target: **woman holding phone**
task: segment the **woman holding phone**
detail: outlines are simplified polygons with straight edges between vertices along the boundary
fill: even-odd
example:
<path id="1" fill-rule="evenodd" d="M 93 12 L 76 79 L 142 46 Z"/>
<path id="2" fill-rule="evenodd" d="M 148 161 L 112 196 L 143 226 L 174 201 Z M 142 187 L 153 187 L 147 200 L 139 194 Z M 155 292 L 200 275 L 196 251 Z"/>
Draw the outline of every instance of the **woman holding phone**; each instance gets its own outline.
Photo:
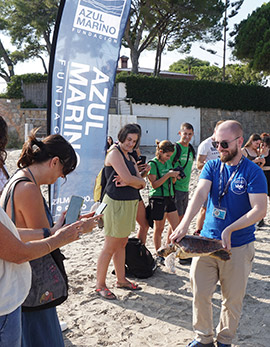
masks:
<path id="1" fill-rule="evenodd" d="M 178 216 L 176 207 L 174 201 L 174 193 L 173 184 L 179 176 L 179 171 L 174 171 L 171 164 L 170 159 L 174 151 L 174 144 L 167 140 L 164 140 L 160 142 L 156 140 L 156 144 L 157 144 L 155 156 L 149 163 L 151 167 L 148 178 L 152 187 L 149 193 L 149 202 L 151 209 L 151 214 L 154 221 L 154 244 L 156 251 L 161 247 L 162 235 L 164 228 L 166 219 L 167 219 L 173 231 L 178 224 Z M 163 257 L 157 256 L 156 261 L 163 265 L 165 260 Z M 169 245 L 170 241 L 168 238 L 167 242 Z"/>
<path id="2" fill-rule="evenodd" d="M 31 132 L 27 142 L 24 145 L 17 165 L 19 169 L 10 179 L 10 184 L 19 178 L 24 177 L 29 181 L 21 181 L 15 185 L 14 196 L 15 222 L 17 228 L 23 228 L 42 229 L 44 230 L 33 235 L 31 240 L 38 240 L 50 236 L 50 228 L 53 224 L 52 216 L 41 192 L 41 185 L 54 184 L 59 177 L 64 178 L 76 168 L 77 160 L 75 152 L 71 145 L 60 135 L 56 134 L 47 137 L 41 141 L 37 139 L 36 134 L 37 128 Z M 33 346 L 44 347 L 51 346 L 64 347 L 62 334 L 55 307 L 36 311 L 22 313 L 22 347 L 28 347 Z M 8 183 L 4 190 L 1 199 L 2 207 L 9 185 Z M 6 211 L 11 218 L 11 203 L 9 198 Z M 59 258 L 63 257 L 60 252 Z"/>
<path id="3" fill-rule="evenodd" d="M 145 188 L 145 181 L 140 175 L 135 160 L 130 155 L 140 138 L 140 131 L 136 124 L 128 124 L 119 131 L 118 136 L 119 143 L 109 151 L 106 157 L 104 170 L 107 181 L 106 192 L 102 201 L 108 205 L 104 211 L 104 222 L 105 240 L 103 249 L 98 259 L 97 268 L 97 272 L 96 293 L 102 297 L 110 300 L 117 298 L 107 287 L 106 282 L 107 271 L 110 262 L 113 258 L 117 280 L 116 287 L 131 290 L 137 290 L 141 289 L 138 285 L 127 280 L 125 276 L 125 249 L 130 233 L 135 230 L 135 223 L 139 198 L 139 189 Z"/>
<path id="4" fill-rule="evenodd" d="M 71 242 L 78 240 L 81 234 L 89 232 L 95 227 L 97 218 L 85 218 L 72 224 L 64 226 L 59 229 L 62 224 L 64 219 L 64 215 L 62 215 L 53 228 L 49 229 L 51 236 L 45 239 L 43 237 L 43 229 L 17 229 L 3 209 L 0 208 L 0 285 L 0 347 L 22 347 L 22 342 L 21 305 L 27 297 L 31 284 L 31 268 L 28 261 L 41 257 Z M 39 334 L 39 331 L 32 330 L 33 335 Z M 43 345 L 48 340 L 46 335 Z M 50 336 L 47 337 L 50 341 Z"/>

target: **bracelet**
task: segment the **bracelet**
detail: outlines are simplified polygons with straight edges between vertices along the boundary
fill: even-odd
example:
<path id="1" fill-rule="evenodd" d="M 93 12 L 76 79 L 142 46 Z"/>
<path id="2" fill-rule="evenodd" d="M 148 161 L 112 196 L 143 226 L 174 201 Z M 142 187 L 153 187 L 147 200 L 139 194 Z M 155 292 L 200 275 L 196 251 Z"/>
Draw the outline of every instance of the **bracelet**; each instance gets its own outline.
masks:
<path id="1" fill-rule="evenodd" d="M 41 229 L 43 230 L 43 234 L 44 238 L 46 238 L 50 236 L 51 234 L 50 229 L 46 228 Z"/>
<path id="2" fill-rule="evenodd" d="M 49 249 L 49 253 L 53 252 L 52 251 L 51 245 L 50 245 L 48 241 L 45 241 L 45 242 Z"/>

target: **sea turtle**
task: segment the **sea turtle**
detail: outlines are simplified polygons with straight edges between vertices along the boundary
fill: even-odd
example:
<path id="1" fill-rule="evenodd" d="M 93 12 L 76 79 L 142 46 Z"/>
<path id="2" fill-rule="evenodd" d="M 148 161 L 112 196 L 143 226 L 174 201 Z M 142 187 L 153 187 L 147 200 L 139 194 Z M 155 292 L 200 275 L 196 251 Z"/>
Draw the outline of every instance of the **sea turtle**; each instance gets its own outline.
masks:
<path id="1" fill-rule="evenodd" d="M 199 236 L 186 235 L 180 242 L 171 244 L 164 248 L 160 248 L 157 252 L 158 256 L 166 257 L 173 252 L 176 252 L 176 257 L 179 257 L 180 259 L 184 259 L 197 256 L 209 256 L 226 261 L 230 259 L 230 252 L 222 247 L 222 241 Z"/>

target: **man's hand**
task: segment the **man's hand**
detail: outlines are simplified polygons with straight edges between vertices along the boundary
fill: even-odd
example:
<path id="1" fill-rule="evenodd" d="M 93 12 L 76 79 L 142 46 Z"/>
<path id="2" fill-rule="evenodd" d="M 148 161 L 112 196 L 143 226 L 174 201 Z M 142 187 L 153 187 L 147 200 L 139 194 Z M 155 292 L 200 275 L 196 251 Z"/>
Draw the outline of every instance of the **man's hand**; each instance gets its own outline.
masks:
<path id="1" fill-rule="evenodd" d="M 225 228 L 222 233 L 221 236 L 222 243 L 223 247 L 229 251 L 231 250 L 231 236 L 232 232 L 230 231 L 226 228 Z"/>
<path id="2" fill-rule="evenodd" d="M 180 223 L 175 230 L 173 232 L 170 237 L 171 242 L 176 242 L 176 243 L 180 242 L 183 237 L 187 234 L 188 230 L 181 227 L 180 228 Z"/>

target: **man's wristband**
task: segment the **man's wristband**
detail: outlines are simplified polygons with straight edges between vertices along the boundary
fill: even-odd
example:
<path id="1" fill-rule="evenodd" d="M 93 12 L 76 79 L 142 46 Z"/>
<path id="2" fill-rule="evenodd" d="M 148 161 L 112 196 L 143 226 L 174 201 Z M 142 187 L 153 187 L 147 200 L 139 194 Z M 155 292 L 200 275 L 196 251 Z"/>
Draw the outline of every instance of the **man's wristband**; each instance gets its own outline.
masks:
<path id="1" fill-rule="evenodd" d="M 50 229 L 46 228 L 41 229 L 43 230 L 43 234 L 44 238 L 46 238 L 50 236 L 51 234 Z"/>

